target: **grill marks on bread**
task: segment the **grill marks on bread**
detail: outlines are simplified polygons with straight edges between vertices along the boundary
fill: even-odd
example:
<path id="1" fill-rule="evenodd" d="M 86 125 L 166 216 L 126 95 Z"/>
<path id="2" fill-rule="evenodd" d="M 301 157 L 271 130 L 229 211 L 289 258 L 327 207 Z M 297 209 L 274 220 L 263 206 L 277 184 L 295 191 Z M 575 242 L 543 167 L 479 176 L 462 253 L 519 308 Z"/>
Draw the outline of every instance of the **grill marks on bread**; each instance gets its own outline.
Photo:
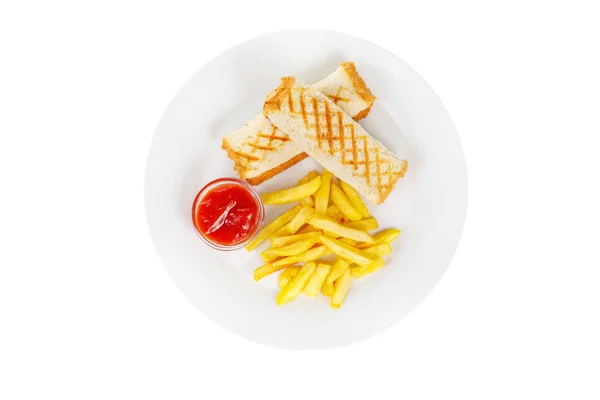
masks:
<path id="1" fill-rule="evenodd" d="M 264 114 L 282 130 L 286 130 L 294 143 L 335 174 L 351 184 L 368 199 L 379 204 L 388 196 L 398 179 L 404 175 L 407 167 L 407 162 L 398 158 L 381 143 L 372 137 L 338 108 L 326 95 L 301 85 L 290 84 L 290 78 L 284 78 L 282 84 L 265 103 Z M 284 97 L 292 101 L 286 101 L 281 109 L 275 108 L 279 103 L 278 98 Z M 300 110 L 289 106 L 300 103 Z"/>

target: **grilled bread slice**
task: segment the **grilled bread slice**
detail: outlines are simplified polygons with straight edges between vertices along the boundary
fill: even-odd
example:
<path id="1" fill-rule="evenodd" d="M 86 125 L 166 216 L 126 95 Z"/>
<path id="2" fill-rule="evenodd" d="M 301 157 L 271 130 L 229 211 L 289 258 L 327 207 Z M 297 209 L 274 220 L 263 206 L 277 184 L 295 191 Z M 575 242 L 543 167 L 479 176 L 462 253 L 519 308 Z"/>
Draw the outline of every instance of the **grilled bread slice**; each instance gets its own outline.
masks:
<path id="1" fill-rule="evenodd" d="M 368 115 L 375 100 L 376 99 L 356 70 L 354 63 L 350 62 L 344 62 L 334 72 L 324 79 L 312 85 L 310 89 L 323 93 L 344 111 L 356 121 L 363 119 Z"/>
<path id="2" fill-rule="evenodd" d="M 398 179 L 403 177 L 408 167 L 407 161 L 399 158 L 380 142 L 369 135 L 365 130 L 324 94 L 304 85 L 296 84 L 294 77 L 282 78 L 282 84 L 269 94 L 264 105 L 264 114 L 276 126 L 287 133 L 295 144 L 339 178 L 352 186 L 369 201 L 380 204 L 388 197 Z"/>
<path id="3" fill-rule="evenodd" d="M 222 139 L 222 148 L 227 151 L 228 157 L 234 161 L 234 168 L 242 179 L 246 179 L 251 185 L 257 185 L 292 166 L 307 157 L 306 153 L 292 142 L 284 131 L 278 129 L 266 118 L 261 114 L 255 117 L 238 130 Z M 358 120 L 367 116 L 375 99 L 356 70 L 353 62 L 344 62 L 332 74 L 311 86 L 325 94 L 345 112 Z"/>
<path id="4" fill-rule="evenodd" d="M 291 142 L 287 134 L 280 130 L 262 115 L 257 115 L 238 130 L 222 139 L 222 148 L 226 150 L 229 158 L 234 161 L 234 168 L 240 177 L 253 185 L 257 185 L 267 180 L 309 156 Z"/>

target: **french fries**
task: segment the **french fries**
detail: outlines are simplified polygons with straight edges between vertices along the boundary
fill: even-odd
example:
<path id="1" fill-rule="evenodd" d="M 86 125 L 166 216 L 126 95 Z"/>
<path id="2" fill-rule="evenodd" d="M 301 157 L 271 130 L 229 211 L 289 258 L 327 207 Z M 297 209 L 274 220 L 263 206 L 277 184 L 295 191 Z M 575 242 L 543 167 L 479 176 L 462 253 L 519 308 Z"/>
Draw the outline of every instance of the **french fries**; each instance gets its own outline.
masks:
<path id="1" fill-rule="evenodd" d="M 277 305 L 282 305 L 287 303 L 294 299 L 304 288 L 308 282 L 311 276 L 314 272 L 316 268 L 316 264 L 313 262 L 307 262 L 299 271 L 295 277 L 284 287 L 281 290 L 277 296 L 276 301 Z"/>
<path id="2" fill-rule="evenodd" d="M 331 250 L 327 247 L 323 245 L 324 246 L 315 247 L 304 252 L 299 254 L 282 258 L 272 263 L 273 267 L 276 268 L 301 262 L 313 261 L 317 259 L 326 255 L 331 254 Z M 319 240 L 321 240 L 321 236 L 319 236 Z"/>
<path id="3" fill-rule="evenodd" d="M 314 212 L 313 208 L 306 206 L 302 206 L 301 210 L 289 221 L 290 222 L 281 228 L 281 229 L 274 233 L 274 236 L 280 236 L 293 235 L 306 223 L 307 219 L 311 217 Z"/>
<path id="4" fill-rule="evenodd" d="M 346 238 L 340 238 L 338 240 L 348 245 L 352 246 L 357 247 L 357 246 L 356 242 L 350 239 Z"/>
<path id="5" fill-rule="evenodd" d="M 278 284 L 280 288 L 284 287 L 296 276 L 298 272 L 301 268 L 300 266 L 291 266 L 286 268 L 285 268 L 281 273 L 278 278 Z"/>
<path id="6" fill-rule="evenodd" d="M 290 264 L 281 264 L 275 267 L 272 263 L 268 263 L 254 270 L 254 281 L 258 281 L 267 276 L 278 270 L 285 268 L 285 267 Z"/>
<path id="7" fill-rule="evenodd" d="M 365 231 L 368 231 L 378 229 L 378 223 L 376 219 L 374 218 L 368 218 L 357 221 L 354 221 L 345 223 L 344 226 L 349 228 L 358 229 Z"/>
<path id="8" fill-rule="evenodd" d="M 392 253 L 392 249 L 390 245 L 387 243 L 381 243 L 362 249 L 363 252 L 372 256 L 384 256 L 388 255 Z"/>
<path id="9" fill-rule="evenodd" d="M 344 272 L 340 278 L 336 281 L 333 293 L 330 300 L 330 307 L 334 309 L 339 309 L 343 302 L 352 280 L 352 276 L 351 271 L 348 269 L 344 271 Z"/>
<path id="10" fill-rule="evenodd" d="M 332 216 L 326 215 L 329 217 L 339 224 L 343 224 L 347 223 L 347 219 L 343 213 L 339 212 Z M 299 230 L 298 233 L 307 233 L 312 232 L 319 231 L 318 229 L 312 226 L 308 225 Z M 333 233 L 329 232 L 330 236 L 334 236 Z M 334 207 L 337 209 L 337 206 L 334 205 L 329 208 Z"/>
<path id="11" fill-rule="evenodd" d="M 310 171 L 306 176 L 298 181 L 299 186 L 300 185 L 309 181 L 319 176 L 319 173 L 314 171 Z M 314 208 L 315 208 L 315 201 L 314 196 L 308 196 L 300 200 L 300 204 Z"/>
<path id="12" fill-rule="evenodd" d="M 356 210 L 360 213 L 363 218 L 369 218 L 370 216 L 368 209 L 362 200 L 359 193 L 351 186 L 345 182 L 341 180 L 339 180 L 340 187 L 346 195 Z"/>
<path id="13" fill-rule="evenodd" d="M 362 215 L 356 210 L 350 200 L 338 185 L 333 181 L 331 184 L 331 191 L 330 195 L 333 203 L 338 206 L 340 210 L 344 213 L 346 217 L 352 221 L 357 221 L 362 219 Z"/>
<path id="14" fill-rule="evenodd" d="M 277 247 L 268 249 L 260 253 L 262 260 L 268 263 L 273 261 L 280 257 L 293 256 L 304 252 L 311 248 L 319 240 L 317 236 L 309 239 L 302 240 L 282 247 Z"/>
<path id="15" fill-rule="evenodd" d="M 298 205 L 289 210 L 273 220 L 272 222 L 265 226 L 257 236 L 250 244 L 246 246 L 246 250 L 250 251 L 254 249 L 264 241 L 285 225 L 291 221 L 297 213 L 301 210 L 302 206 Z"/>
<path id="16" fill-rule="evenodd" d="M 355 229 L 342 225 L 320 213 L 314 213 L 307 222 L 310 225 L 320 230 L 331 233 L 333 237 L 343 237 L 362 242 L 372 243 L 376 242 L 373 237 L 364 231 L 357 229 Z"/>
<path id="17" fill-rule="evenodd" d="M 302 233 L 297 233 L 293 235 L 279 236 L 271 236 L 270 241 L 272 248 L 287 246 L 286 245 L 308 239 L 318 239 L 318 236 L 321 234 L 320 231 L 312 231 L 314 232 Z"/>
<path id="18" fill-rule="evenodd" d="M 356 248 L 351 245 L 346 243 L 341 240 L 334 239 L 326 236 L 322 235 L 318 238 L 323 244 L 325 246 L 338 256 L 355 263 L 359 265 L 364 265 L 369 263 L 372 259 L 372 257 L 360 250 Z M 299 261 L 292 261 L 287 264 L 292 264 Z"/>
<path id="19" fill-rule="evenodd" d="M 302 234 L 314 232 L 318 232 L 319 231 L 315 228 L 309 225 L 306 225 L 297 232 L 297 234 Z"/>
<path id="20" fill-rule="evenodd" d="M 333 232 L 329 231 L 323 230 L 323 234 L 332 238 L 339 238 L 339 235 Z"/>
<path id="21" fill-rule="evenodd" d="M 350 269 L 353 278 L 357 279 L 362 277 L 375 271 L 383 267 L 385 263 L 381 257 L 378 257 L 368 264 L 360 266 L 354 266 Z"/>
<path id="22" fill-rule="evenodd" d="M 333 217 L 341 212 L 341 211 L 337 205 L 333 204 L 327 208 L 325 215 L 329 217 Z"/>
<path id="23" fill-rule="evenodd" d="M 394 241 L 401 233 L 401 231 L 397 229 L 389 228 L 391 229 L 386 229 L 377 233 L 373 236 L 376 241 L 379 242 L 390 243 Z"/>
<path id="24" fill-rule="evenodd" d="M 308 297 L 316 297 L 319 293 L 329 273 L 332 268 L 330 264 L 319 263 L 317 266 L 315 271 L 308 282 L 303 291 Z"/>
<path id="25" fill-rule="evenodd" d="M 331 220 L 339 224 L 343 224 L 345 222 L 345 218 L 342 213 L 338 213 L 337 215 L 331 218 Z M 331 231 L 325 230 L 321 230 L 324 234 L 333 238 L 337 238 L 341 237 L 336 233 Z M 313 226 L 313 229 L 319 229 L 317 228 Z M 313 225 L 308 224 L 311 226 Z"/>
<path id="26" fill-rule="evenodd" d="M 318 176 L 311 180 L 298 186 L 273 192 L 260 195 L 264 204 L 272 205 L 277 204 L 283 204 L 299 200 L 303 198 L 311 195 L 319 189 L 322 177 Z"/>
<path id="27" fill-rule="evenodd" d="M 345 215 L 341 212 L 339 212 L 339 213 L 332 217 L 329 217 L 338 223 L 342 224 L 347 222 L 347 219 Z"/>
<path id="28" fill-rule="evenodd" d="M 303 184 L 317 177 L 318 176 L 320 176 L 320 174 L 315 171 L 311 171 L 307 173 L 307 175 L 300 179 L 298 182 L 299 185 Z"/>
<path id="29" fill-rule="evenodd" d="M 322 287 L 322 294 L 325 296 L 331 296 L 334 290 L 334 283 L 336 282 L 329 283 L 325 282 Z"/>
<path id="30" fill-rule="evenodd" d="M 337 257 L 335 262 L 330 272 L 326 278 L 324 284 L 323 282 L 322 291 L 323 295 L 327 296 L 331 296 L 334 290 L 334 284 L 337 279 L 344 273 L 344 271 L 350 267 L 349 263 L 342 258 L 341 257 Z"/>
<path id="31" fill-rule="evenodd" d="M 344 214 L 339 212 L 333 216 L 328 216 L 337 223 L 346 225 L 349 224 Z M 318 229 L 312 226 L 308 225 L 302 228 L 297 232 L 301 234 L 320 231 Z M 373 223 L 368 218 L 365 223 L 356 226 L 373 226 Z M 327 232 L 328 236 L 336 237 L 336 235 L 331 232 Z M 357 223 L 361 223 L 363 221 L 356 221 Z M 329 208 L 333 207 L 338 208 L 334 205 Z M 360 230 L 365 230 L 364 228 Z M 352 226 L 347 226 L 350 227 Z M 352 227 L 355 228 L 357 227 Z"/>
<path id="32" fill-rule="evenodd" d="M 298 182 L 299 185 L 307 182 L 320 175 L 318 173 L 314 171 L 310 171 L 305 177 L 301 178 Z M 314 196 L 308 196 L 300 200 L 301 205 L 309 206 L 313 208 L 315 207 L 315 203 L 313 197 Z"/>
<path id="33" fill-rule="evenodd" d="M 332 180 L 333 174 L 325 168 L 321 176 L 321 183 L 319 188 L 315 195 L 315 211 L 324 214 L 326 213 L 328 207 L 330 194 L 330 188 Z"/>
<path id="34" fill-rule="evenodd" d="M 302 205 L 314 208 L 315 204 L 313 199 L 312 196 L 308 196 L 306 197 L 301 199 L 300 202 Z"/>
<path id="35" fill-rule="evenodd" d="M 260 256 L 265 263 L 254 271 L 254 280 L 258 281 L 278 270 L 282 270 L 278 278 L 279 293 L 276 298 L 277 305 L 287 304 L 303 292 L 306 296 L 314 298 L 320 293 L 330 297 L 330 307 L 337 310 L 343 303 L 352 280 L 361 278 L 383 267 L 384 263 L 383 257 L 392 253 L 391 243 L 400 235 L 401 231 L 393 228 L 385 229 L 372 235 L 367 232 L 380 228 L 377 220 L 371 216 L 359 193 L 351 186 L 339 179 L 339 185 L 331 172 L 325 169 L 321 176 L 313 170 L 297 182 L 298 186 L 261 195 L 264 204 L 281 204 L 297 201 L 301 202 L 265 226 L 253 242 L 245 247 L 250 252 L 265 240 L 270 239 L 271 248 L 261 252 Z M 319 259 L 332 254 L 336 254 L 335 263 L 331 265 Z M 293 265 L 304 262 L 303 266 Z"/>

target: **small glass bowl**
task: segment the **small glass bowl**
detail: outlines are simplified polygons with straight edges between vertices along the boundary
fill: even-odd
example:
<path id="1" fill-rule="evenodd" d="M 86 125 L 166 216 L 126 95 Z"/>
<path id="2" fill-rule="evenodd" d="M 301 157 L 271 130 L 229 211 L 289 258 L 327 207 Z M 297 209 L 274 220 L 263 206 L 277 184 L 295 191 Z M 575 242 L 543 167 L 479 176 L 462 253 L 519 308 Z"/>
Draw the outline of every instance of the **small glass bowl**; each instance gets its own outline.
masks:
<path id="1" fill-rule="evenodd" d="M 265 213 L 264 206 L 259 194 L 252 185 L 243 180 L 235 178 L 221 178 L 212 181 L 207 184 L 199 191 L 194 200 L 192 207 L 192 223 L 198 235 L 208 246 L 221 251 L 230 251 L 239 249 L 244 247 L 252 241 L 256 237 L 263 227 Z M 253 232 L 249 234 L 247 238 L 242 242 L 230 245 L 215 242 L 203 235 L 196 225 L 196 211 L 198 203 L 201 202 L 205 195 L 215 188 L 223 185 L 236 185 L 246 189 L 255 201 L 258 209 L 258 218 L 257 223 Z"/>

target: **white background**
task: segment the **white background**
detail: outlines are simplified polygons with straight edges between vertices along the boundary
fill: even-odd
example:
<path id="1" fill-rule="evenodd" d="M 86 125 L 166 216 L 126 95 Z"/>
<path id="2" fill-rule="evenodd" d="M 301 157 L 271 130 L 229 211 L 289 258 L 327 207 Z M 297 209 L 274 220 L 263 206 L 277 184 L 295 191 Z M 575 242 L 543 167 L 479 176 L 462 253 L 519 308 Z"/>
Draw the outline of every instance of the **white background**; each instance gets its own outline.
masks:
<path id="1" fill-rule="evenodd" d="M 39 1 L 4 1 L 0 10 L 0 399 L 134 399 L 242 398 L 254 394 L 264 398 L 549 399 L 598 399 L 600 395 L 600 258 L 598 252 L 600 216 L 600 57 L 598 13 L 592 1 L 400 1 L 393 7 L 382 1 L 335 2 L 305 0 L 297 3 L 254 0 L 235 5 L 229 2 Z M 462 241 L 447 274 L 419 308 L 393 328 L 369 340 L 350 346 L 322 352 L 286 351 L 253 344 L 218 327 L 193 308 L 175 288 L 154 253 L 146 227 L 143 206 L 143 178 L 145 158 L 154 129 L 166 105 L 186 79 L 217 54 L 239 42 L 263 33 L 290 28 L 325 28 L 349 33 L 372 41 L 397 54 L 427 80 L 448 108 L 463 142 L 469 174 L 469 209 Z"/>

